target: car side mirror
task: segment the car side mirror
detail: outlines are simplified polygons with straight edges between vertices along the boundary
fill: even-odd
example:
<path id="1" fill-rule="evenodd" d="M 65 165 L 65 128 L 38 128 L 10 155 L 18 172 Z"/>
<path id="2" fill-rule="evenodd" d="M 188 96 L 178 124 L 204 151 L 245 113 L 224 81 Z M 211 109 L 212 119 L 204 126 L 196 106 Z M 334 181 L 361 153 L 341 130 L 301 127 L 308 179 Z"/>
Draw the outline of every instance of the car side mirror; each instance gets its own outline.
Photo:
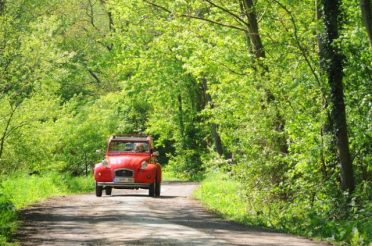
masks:
<path id="1" fill-rule="evenodd" d="M 152 156 L 157 157 L 159 156 L 159 152 L 157 151 L 153 151 L 152 154 Z"/>

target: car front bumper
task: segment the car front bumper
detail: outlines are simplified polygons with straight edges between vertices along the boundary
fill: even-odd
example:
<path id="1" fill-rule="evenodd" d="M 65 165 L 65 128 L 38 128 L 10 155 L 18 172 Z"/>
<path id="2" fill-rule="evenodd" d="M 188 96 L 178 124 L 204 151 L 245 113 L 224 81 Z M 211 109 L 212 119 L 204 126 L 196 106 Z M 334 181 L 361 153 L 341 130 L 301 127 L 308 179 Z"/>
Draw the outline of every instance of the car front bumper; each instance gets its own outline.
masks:
<path id="1" fill-rule="evenodd" d="M 147 189 L 149 188 L 151 184 L 149 183 L 137 183 L 119 182 L 97 182 L 97 186 L 107 187 L 120 188 L 143 188 Z"/>

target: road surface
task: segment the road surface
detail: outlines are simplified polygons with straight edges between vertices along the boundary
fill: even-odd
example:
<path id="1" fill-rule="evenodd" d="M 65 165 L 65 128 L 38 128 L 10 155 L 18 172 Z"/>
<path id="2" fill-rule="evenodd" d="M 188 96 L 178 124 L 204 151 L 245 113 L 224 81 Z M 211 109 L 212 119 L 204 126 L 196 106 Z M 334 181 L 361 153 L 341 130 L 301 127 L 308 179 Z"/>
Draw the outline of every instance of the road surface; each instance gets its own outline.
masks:
<path id="1" fill-rule="evenodd" d="M 192 191 L 198 186 L 193 183 L 164 183 L 162 187 L 162 198 L 152 198 L 147 196 L 148 190 L 113 190 L 111 197 L 103 195 L 100 199 L 91 194 L 75 195 L 63 197 L 56 197 L 32 206 L 21 212 L 22 225 L 16 236 L 21 245 L 56 245 L 60 246 L 83 245 L 255 245 L 259 246 L 270 245 L 295 246 L 327 245 L 321 243 L 294 236 L 247 227 L 236 223 L 227 222 L 203 208 L 198 201 L 191 198 Z"/>

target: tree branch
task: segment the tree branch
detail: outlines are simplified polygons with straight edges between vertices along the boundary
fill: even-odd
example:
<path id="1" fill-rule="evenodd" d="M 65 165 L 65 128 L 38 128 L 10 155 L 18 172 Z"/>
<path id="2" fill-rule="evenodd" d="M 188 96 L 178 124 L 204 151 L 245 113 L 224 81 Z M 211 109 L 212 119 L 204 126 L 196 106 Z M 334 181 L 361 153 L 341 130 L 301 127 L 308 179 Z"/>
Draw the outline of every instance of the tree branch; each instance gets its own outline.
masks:
<path id="1" fill-rule="evenodd" d="M 208 19 L 200 17 L 188 15 L 182 14 L 181 17 L 185 17 L 195 19 L 202 20 L 213 24 L 218 25 L 229 28 L 237 30 L 244 32 L 246 32 L 246 29 L 238 27 L 233 25 L 225 24 Z"/>
<path id="2" fill-rule="evenodd" d="M 89 11 L 88 8 L 86 14 L 87 14 L 90 20 L 91 25 L 95 28 L 94 29 L 98 31 L 99 33 L 100 31 L 100 29 L 95 25 L 94 14 L 94 9 L 93 11 L 94 4 L 90 1 L 92 0 L 88 0 L 89 6 Z"/>
<path id="3" fill-rule="evenodd" d="M 225 68 L 230 72 L 236 75 L 243 76 L 247 76 L 250 75 L 246 73 L 242 73 L 235 70 L 227 66 L 227 65 L 220 62 L 216 62 L 217 64 Z"/>
<path id="4" fill-rule="evenodd" d="M 222 23 L 212 20 L 209 19 L 196 16 L 184 14 L 181 14 L 177 16 L 188 18 L 195 19 L 196 19 L 204 21 L 217 25 L 233 29 L 245 32 L 247 31 L 243 28 L 232 25 Z M 173 14 L 173 12 L 163 6 L 157 4 L 153 2 L 145 0 L 142 0 L 145 2 L 153 6 L 166 12 L 170 14 Z M 174 15 L 176 16 L 178 15 Z"/>
<path id="5" fill-rule="evenodd" d="M 295 43 L 296 41 L 297 46 L 301 52 L 301 53 L 304 58 L 306 63 L 310 69 L 319 86 L 321 87 L 321 83 L 320 79 L 317 74 L 311 63 L 311 58 L 308 57 L 306 53 L 306 49 L 304 48 L 300 42 L 300 40 L 298 34 L 298 29 L 293 15 L 291 11 L 289 11 L 287 7 L 277 0 L 271 0 L 273 1 L 277 4 L 289 15 L 290 19 L 291 22 L 294 29 L 293 36 L 294 34 Z"/>
<path id="6" fill-rule="evenodd" d="M 89 73 L 94 79 L 97 83 L 97 84 L 101 84 L 101 81 L 98 77 L 92 70 L 88 68 L 89 69 L 87 69 Z"/>
<path id="7" fill-rule="evenodd" d="M 5 139 L 9 137 L 11 134 L 13 132 L 18 129 L 30 124 L 29 121 L 26 121 L 22 122 L 19 124 L 10 128 L 5 136 Z"/>
<path id="8" fill-rule="evenodd" d="M 250 24 L 248 23 L 243 19 L 236 14 L 229 10 L 224 7 L 220 6 L 216 4 L 210 0 L 203 0 L 209 3 L 211 5 L 223 11 L 224 12 L 228 13 L 230 15 L 240 22 L 247 26 Z"/>
<path id="9" fill-rule="evenodd" d="M 5 128 L 0 139 L 0 159 L 1 159 L 3 154 L 5 143 L 6 138 L 9 136 L 8 133 L 10 125 L 16 110 L 17 110 L 18 106 L 17 104 L 15 107 L 11 106 L 11 111 L 9 117 L 6 122 L 5 127 Z"/>
<path id="10" fill-rule="evenodd" d="M 144 0 L 143 1 L 151 5 L 164 11 L 170 14 L 172 14 L 172 12 L 168 9 L 162 6 L 150 1 Z"/>

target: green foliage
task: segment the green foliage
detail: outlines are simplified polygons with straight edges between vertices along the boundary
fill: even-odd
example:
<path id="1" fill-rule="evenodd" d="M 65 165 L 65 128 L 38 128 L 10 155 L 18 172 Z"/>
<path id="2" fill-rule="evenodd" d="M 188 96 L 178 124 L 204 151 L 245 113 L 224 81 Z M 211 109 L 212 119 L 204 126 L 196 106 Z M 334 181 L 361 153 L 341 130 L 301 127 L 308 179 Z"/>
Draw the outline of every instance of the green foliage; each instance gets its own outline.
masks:
<path id="1" fill-rule="evenodd" d="M 94 190 L 95 184 L 94 179 L 90 176 L 80 176 L 76 177 L 69 175 L 65 175 L 63 178 L 63 185 L 66 186 L 66 191 L 69 193 L 80 193 L 91 192 Z"/>
<path id="2" fill-rule="evenodd" d="M 11 234 L 15 232 L 16 226 L 16 222 L 17 218 L 16 214 L 16 210 L 12 202 L 7 199 L 2 192 L 1 194 L 0 192 L 0 244 L 5 245 L 8 238 L 10 238 Z"/>
<path id="3" fill-rule="evenodd" d="M 244 187 L 241 183 L 234 180 L 229 176 L 218 171 L 217 172 L 209 173 L 207 177 L 202 183 L 199 189 L 195 190 L 194 196 L 202 201 L 201 202 L 214 212 L 221 214 L 224 218 L 249 225 L 262 226 L 268 227 L 309 237 L 322 238 L 334 242 L 345 242 L 351 245 L 368 245 L 372 241 L 370 214 L 372 203 L 368 203 L 367 207 L 359 210 L 356 204 L 350 204 L 353 212 L 352 219 L 338 219 L 333 217 L 334 213 L 334 201 L 327 201 L 326 197 L 318 198 L 314 198 L 314 203 L 309 205 L 308 201 L 301 198 L 297 198 L 289 203 L 272 200 L 267 196 L 266 201 L 261 203 L 257 202 L 257 196 L 262 195 L 258 193 L 246 196 Z"/>
<path id="4" fill-rule="evenodd" d="M 210 209 L 215 212 L 220 214 L 227 219 L 236 221 L 243 222 L 246 216 L 247 212 L 247 208 L 242 197 L 241 193 L 242 189 L 241 185 L 237 182 L 230 179 L 228 175 L 215 172 L 216 173 L 209 173 L 206 179 L 203 181 L 201 186 L 195 191 L 194 196 Z"/>
<path id="5" fill-rule="evenodd" d="M 293 232 L 328 237 L 357 244 L 370 238 L 368 214 L 371 209 L 372 116 L 371 79 L 372 55 L 357 1 L 342 0 L 343 24 L 339 39 L 335 43 L 345 57 L 344 72 L 344 84 L 347 121 L 356 187 L 352 195 L 343 193 L 340 186 L 340 170 L 336 156 L 329 88 L 322 58 L 321 42 L 324 38 L 323 19 L 317 19 L 313 1 L 255 1 L 254 11 L 259 19 L 257 35 L 261 38 L 265 55 L 256 56 L 245 16 L 238 1 L 200 1 L 142 1 L 26 0 L 5 1 L 5 8 L 0 14 L 0 173 L 6 175 L 18 172 L 41 173 L 56 171 L 63 173 L 62 187 L 69 183 L 69 190 L 89 190 L 89 182 L 82 186 L 68 182 L 69 176 L 89 175 L 94 164 L 104 157 L 95 153 L 97 149 L 104 150 L 107 137 L 115 133 L 147 133 L 154 136 L 156 146 L 160 153 L 159 160 L 164 166 L 165 176 L 175 176 L 180 180 L 199 179 L 219 170 L 225 174 L 215 178 L 227 184 L 225 191 L 222 187 L 209 187 L 213 192 L 205 196 L 218 206 L 219 199 L 232 209 L 226 213 L 236 212 L 252 223 L 289 230 Z M 243 201 L 245 209 L 232 207 L 221 194 L 226 195 L 232 201 Z"/>
<path id="6" fill-rule="evenodd" d="M 51 194 L 58 195 L 65 193 L 64 187 L 60 187 L 56 182 L 58 182 L 58 174 L 51 175 L 41 178 L 37 175 L 30 176 L 23 174 L 19 175 L 12 175 L 2 182 L 2 191 L 5 197 L 14 205 L 16 209 L 19 209 L 43 199 Z"/>

